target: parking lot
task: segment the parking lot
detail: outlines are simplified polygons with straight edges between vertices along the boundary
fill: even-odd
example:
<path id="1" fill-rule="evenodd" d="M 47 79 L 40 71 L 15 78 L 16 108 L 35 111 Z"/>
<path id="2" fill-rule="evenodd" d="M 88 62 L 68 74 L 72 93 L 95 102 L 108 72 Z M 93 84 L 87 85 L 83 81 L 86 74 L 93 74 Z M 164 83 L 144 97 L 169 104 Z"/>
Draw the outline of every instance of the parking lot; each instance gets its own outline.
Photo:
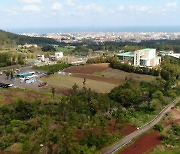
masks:
<path id="1" fill-rule="evenodd" d="M 41 82 L 41 81 L 37 79 L 37 82 L 32 83 L 28 84 L 24 82 L 20 82 L 19 78 L 7 79 L 6 75 L 5 74 L 4 72 L 1 76 L 0 74 L 0 83 L 11 84 L 13 85 L 13 88 L 29 89 L 39 90 L 41 88 L 38 86 Z M 21 67 L 17 73 L 22 73 L 34 71 L 31 67 Z"/>

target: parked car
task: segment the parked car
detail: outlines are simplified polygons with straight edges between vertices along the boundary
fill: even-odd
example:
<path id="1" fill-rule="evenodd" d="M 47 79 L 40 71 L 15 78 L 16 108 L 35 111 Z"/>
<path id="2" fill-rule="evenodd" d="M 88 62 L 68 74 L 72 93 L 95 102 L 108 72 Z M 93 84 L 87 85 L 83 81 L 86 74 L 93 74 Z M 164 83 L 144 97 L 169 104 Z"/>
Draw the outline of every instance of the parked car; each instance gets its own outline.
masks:
<path id="1" fill-rule="evenodd" d="M 0 83 L 0 87 L 4 88 L 8 88 L 14 86 L 11 84 Z"/>

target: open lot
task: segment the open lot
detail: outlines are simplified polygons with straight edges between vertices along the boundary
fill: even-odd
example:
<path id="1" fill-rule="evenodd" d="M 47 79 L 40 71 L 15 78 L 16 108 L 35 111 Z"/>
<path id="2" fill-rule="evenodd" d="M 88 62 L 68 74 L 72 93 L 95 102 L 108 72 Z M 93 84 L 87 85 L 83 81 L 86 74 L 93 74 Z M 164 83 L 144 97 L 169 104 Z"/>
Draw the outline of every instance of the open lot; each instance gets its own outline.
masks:
<path id="1" fill-rule="evenodd" d="M 115 69 L 110 68 L 106 70 L 105 71 L 98 74 L 98 75 L 102 76 L 106 78 L 112 78 L 124 80 L 127 79 L 131 79 L 139 81 L 147 81 L 151 82 L 151 81 L 155 80 L 156 77 L 148 75 L 138 74 L 134 73 L 130 73 Z"/>
<path id="2" fill-rule="evenodd" d="M 100 81 L 113 84 L 117 84 L 120 85 L 124 83 L 124 80 L 112 78 L 107 78 L 100 76 L 95 75 L 83 74 L 76 74 L 78 73 L 74 74 L 73 76 L 81 78 L 84 78 L 92 80 Z"/>
<path id="3" fill-rule="evenodd" d="M 107 63 L 103 63 L 101 64 L 94 64 L 79 66 L 73 66 L 63 70 L 64 72 L 75 73 L 90 74 L 96 73 L 97 72 L 101 72 L 107 70 L 109 68 L 109 64 Z"/>
<path id="4" fill-rule="evenodd" d="M 72 88 L 72 87 L 75 83 L 80 87 L 78 88 L 83 88 L 83 83 L 84 79 L 82 78 L 75 77 L 71 76 L 61 76 L 56 74 L 45 78 L 41 78 L 41 80 L 48 83 L 48 84 L 52 86 L 59 87 Z M 113 89 L 113 88 L 117 86 L 116 84 L 112 84 L 100 81 L 93 80 L 87 79 L 86 82 L 86 87 L 96 91 L 99 92 L 104 93 L 108 92 Z"/>
<path id="5" fill-rule="evenodd" d="M 64 69 L 63 71 L 67 72 L 74 73 L 76 77 L 87 78 L 95 80 L 101 80 L 96 77 L 98 76 L 104 78 L 103 80 L 106 82 L 122 84 L 123 83 L 125 79 L 131 79 L 139 81 L 147 81 L 151 82 L 151 81 L 155 80 L 155 78 L 154 76 L 139 74 L 134 73 L 130 73 L 123 71 L 115 69 L 110 68 L 108 63 L 104 63 L 100 64 L 94 64 L 79 66 L 74 66 Z"/>

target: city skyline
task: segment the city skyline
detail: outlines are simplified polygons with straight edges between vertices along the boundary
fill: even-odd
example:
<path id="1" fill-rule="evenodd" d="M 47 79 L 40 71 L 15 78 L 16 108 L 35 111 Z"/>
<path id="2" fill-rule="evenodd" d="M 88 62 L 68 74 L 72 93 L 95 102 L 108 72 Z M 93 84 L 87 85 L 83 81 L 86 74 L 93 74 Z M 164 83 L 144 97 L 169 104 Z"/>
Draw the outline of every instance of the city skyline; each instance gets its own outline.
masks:
<path id="1" fill-rule="evenodd" d="M 180 12 L 179 4 L 178 0 L 158 0 L 158 2 L 155 0 L 148 2 L 145 0 L 128 0 L 128 2 L 124 0 L 112 0 L 114 1 L 101 0 L 97 1 L 93 0 L 89 1 L 85 0 L 25 0 L 7 0 L 5 1 L 0 1 L 0 14 L 1 12 L 0 21 L 0 28 L 35 28 L 72 27 L 102 27 L 135 26 L 176 26 L 180 25 L 180 21 L 178 19 Z"/>

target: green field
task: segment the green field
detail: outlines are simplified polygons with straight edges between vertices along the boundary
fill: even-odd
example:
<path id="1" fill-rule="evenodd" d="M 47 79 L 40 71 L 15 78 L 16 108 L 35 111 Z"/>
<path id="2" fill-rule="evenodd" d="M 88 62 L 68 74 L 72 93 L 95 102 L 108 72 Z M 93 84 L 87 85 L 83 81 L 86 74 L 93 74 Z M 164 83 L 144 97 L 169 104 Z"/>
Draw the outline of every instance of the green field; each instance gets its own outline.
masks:
<path id="1" fill-rule="evenodd" d="M 180 149 L 178 148 L 174 149 L 173 149 L 162 151 L 161 151 L 158 149 L 157 149 L 150 154 L 178 154 L 180 151 Z"/>
<path id="2" fill-rule="evenodd" d="M 53 70 L 54 72 L 58 72 L 59 70 L 63 70 L 65 68 L 69 67 L 69 65 L 64 63 L 58 63 L 60 64 L 50 65 L 43 66 L 37 67 L 38 66 L 33 67 L 33 69 L 45 71 L 47 72 Z"/>
<path id="3" fill-rule="evenodd" d="M 68 53 L 70 53 L 73 49 L 65 47 L 60 47 L 56 48 L 56 50 L 64 53 L 64 55 L 68 55 Z"/>
<path id="4" fill-rule="evenodd" d="M 46 82 L 50 85 L 57 87 L 59 87 L 72 88 L 72 87 L 75 83 L 80 87 L 78 88 L 83 88 L 83 83 L 84 79 L 83 78 L 79 78 L 70 76 L 62 76 L 55 74 L 57 75 L 52 75 L 48 77 L 40 79 L 43 80 L 45 82 Z M 104 93 L 108 92 L 113 89 L 113 88 L 117 86 L 114 84 L 107 83 L 99 81 L 91 80 L 87 79 L 86 82 L 86 87 L 96 91 L 99 92 Z"/>

